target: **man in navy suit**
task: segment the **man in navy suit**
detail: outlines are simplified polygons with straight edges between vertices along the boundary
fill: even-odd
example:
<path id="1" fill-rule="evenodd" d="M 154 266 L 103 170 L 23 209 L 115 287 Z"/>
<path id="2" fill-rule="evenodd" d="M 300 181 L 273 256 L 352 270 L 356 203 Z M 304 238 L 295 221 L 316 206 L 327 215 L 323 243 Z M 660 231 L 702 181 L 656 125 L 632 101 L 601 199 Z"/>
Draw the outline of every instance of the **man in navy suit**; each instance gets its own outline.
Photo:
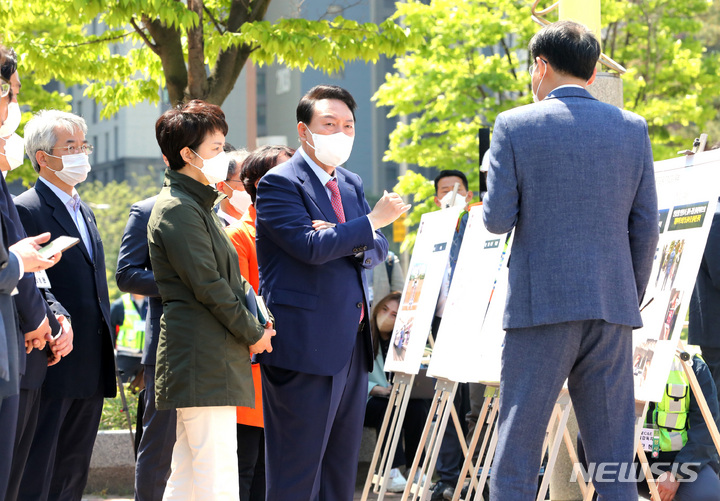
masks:
<path id="1" fill-rule="evenodd" d="M 18 482 L 16 478 L 22 473 L 35 426 L 39 397 L 39 389 L 49 363 L 56 363 L 72 350 L 72 330 L 63 318 L 63 335 L 51 342 L 51 351 L 43 351 L 45 341 L 61 333 L 61 328 L 55 314 L 67 314 L 60 308 L 50 308 L 36 285 L 36 280 L 32 273 L 52 265 L 57 259 L 32 262 L 40 257 L 35 250 L 39 244 L 49 240 L 49 233 L 28 240 L 3 176 L 0 180 L 0 218 L 2 222 L 3 244 L 13 250 L 26 246 L 23 252 L 17 252 L 19 268 L 15 268 L 13 254 L 9 256 L 8 265 L 1 274 L 11 280 L 13 271 L 20 274 L 16 279 L 17 286 L 9 287 L 11 283 L 3 281 L 9 289 L 1 310 L 7 337 L 7 352 L 10 372 L 8 382 L 0 386 L 4 398 L 0 408 L 0 429 L 5 430 L 0 439 L 0 499 L 14 499 Z M 0 54 L 4 59 L 0 71 L 3 81 L 10 82 L 10 90 L 0 101 L 0 107 L 13 103 L 18 114 L 17 98 L 20 88 L 20 81 L 17 68 L 17 58 L 14 52 L 0 47 Z M 13 128 L 2 122 L 2 136 L 15 133 Z M 0 161 L 0 170 L 6 171 L 12 169 L 8 161 Z M 0 154 L 4 154 L 7 143 L 3 138 Z M 9 297 L 15 287 L 18 293 Z M 26 355 L 27 348 L 36 347 Z M 15 126 L 20 123 L 18 116 L 15 120 Z M 0 118 L 4 114 L 0 108 Z"/>
<path id="2" fill-rule="evenodd" d="M 118 287 L 121 291 L 144 295 L 149 299 L 146 321 L 146 334 L 142 362 L 144 368 L 145 396 L 144 409 L 142 417 L 143 431 L 138 448 L 135 476 L 135 499 L 139 501 L 161 501 L 169 474 L 173 448 L 175 442 L 176 416 L 175 411 L 160 411 L 156 409 L 154 385 L 156 354 L 160 329 L 160 321 L 163 311 L 162 301 L 152 272 L 147 239 L 147 224 L 157 196 L 133 204 L 123 236 L 119 253 L 116 277 Z"/>
<path id="3" fill-rule="evenodd" d="M 645 119 L 594 99 L 584 88 L 594 80 L 600 49 L 598 41 L 584 26 L 565 20 L 541 29 L 528 45 L 533 61 L 532 92 L 540 102 L 501 113 L 496 120 L 491 146 L 488 191 L 483 203 L 485 225 L 493 233 L 516 231 L 509 264 L 509 286 L 503 323 L 507 332 L 502 358 L 498 448 L 493 466 L 490 491 L 492 500 L 534 500 L 545 430 L 558 395 L 566 379 L 590 463 L 608 463 L 603 482 L 594 482 L 600 498 L 618 501 L 638 499 L 634 483 L 616 481 L 622 463 L 632 464 L 634 453 L 634 401 L 631 353 L 633 328 L 641 327 L 639 304 L 647 285 L 658 238 L 658 217 L 652 153 Z"/>
<path id="4" fill-rule="evenodd" d="M 297 108 L 298 132 L 302 145 L 290 160 L 270 170 L 260 181 L 257 191 L 257 250 L 260 273 L 260 290 L 275 318 L 277 331 L 272 352 L 258 356 L 262 371 L 264 421 L 266 433 L 267 501 L 351 500 L 353 495 L 366 398 L 368 373 L 372 366 L 371 338 L 366 318 L 368 314 L 367 287 L 364 270 L 383 263 L 389 245 L 379 230 L 408 209 L 397 194 L 386 194 L 371 211 L 365 199 L 361 178 L 340 166 L 349 158 L 355 133 L 355 101 L 347 91 L 338 86 L 315 86 L 301 100 Z"/>
<path id="5" fill-rule="evenodd" d="M 102 411 L 103 397 L 112 397 L 116 394 L 113 351 L 109 325 L 110 309 L 105 271 L 104 250 L 92 211 L 78 196 L 75 185 L 84 181 L 90 168 L 88 155 L 93 149 L 85 140 L 87 128 L 83 119 L 73 114 L 52 110 L 44 110 L 35 115 L 25 127 L 25 142 L 27 154 L 40 177 L 34 187 L 17 197 L 15 202 L 24 227 L 30 233 L 50 232 L 53 238 L 65 235 L 80 238 L 79 243 L 65 252 L 61 261 L 47 272 L 50 286 L 45 292 L 50 304 L 59 304 L 72 316 L 74 335 L 74 350 L 59 364 L 48 368 L 41 392 L 37 425 L 17 498 L 31 500 L 60 499 L 80 499 L 86 483 L 90 459 Z"/>

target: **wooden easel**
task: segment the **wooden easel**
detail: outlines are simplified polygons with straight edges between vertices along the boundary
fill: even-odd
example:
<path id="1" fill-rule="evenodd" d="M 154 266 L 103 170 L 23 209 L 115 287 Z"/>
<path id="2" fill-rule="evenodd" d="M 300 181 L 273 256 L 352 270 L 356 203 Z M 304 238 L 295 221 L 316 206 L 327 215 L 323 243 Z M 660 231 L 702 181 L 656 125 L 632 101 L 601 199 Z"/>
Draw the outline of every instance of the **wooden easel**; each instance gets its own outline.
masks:
<path id="1" fill-rule="evenodd" d="M 362 495 L 361 501 L 367 501 L 370 490 L 373 487 L 373 492 L 379 494 L 378 501 L 384 499 L 389 481 L 389 474 L 400 437 L 403 423 L 415 376 L 403 373 L 395 373 L 392 389 L 387 408 L 379 434 Z M 387 437 L 393 437 L 387 441 Z M 418 451 L 422 450 L 419 446 Z"/>
<path id="2" fill-rule="evenodd" d="M 450 415 L 454 413 L 454 419 L 459 428 L 459 421 L 452 402 L 457 389 L 458 383 L 443 379 L 437 379 L 435 392 L 422 435 L 418 449 L 411 468 L 408 474 L 408 481 L 400 501 L 405 501 L 409 499 L 413 501 L 417 500 L 426 501 L 429 497 L 429 489 L 432 482 L 432 477 L 444 434 Z M 464 454 L 467 454 L 467 447 L 463 435 L 459 432 L 458 437 Z M 422 466 L 418 471 L 422 450 L 427 446 L 429 453 L 425 457 Z M 413 482 L 417 476 L 420 482 Z M 436 426 L 433 427 L 433 420 L 436 420 Z"/>

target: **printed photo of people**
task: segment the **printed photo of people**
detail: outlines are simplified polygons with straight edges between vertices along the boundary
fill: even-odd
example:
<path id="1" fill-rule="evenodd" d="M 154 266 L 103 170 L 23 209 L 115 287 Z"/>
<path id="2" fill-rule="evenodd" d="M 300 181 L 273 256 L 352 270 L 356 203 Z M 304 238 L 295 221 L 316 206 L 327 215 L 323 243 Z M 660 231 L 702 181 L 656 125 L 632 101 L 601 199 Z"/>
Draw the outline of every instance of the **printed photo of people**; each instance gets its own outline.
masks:
<path id="1" fill-rule="evenodd" d="M 661 290 L 665 290 L 668 285 L 672 288 L 679 266 L 685 242 L 684 240 L 673 240 L 670 244 L 666 244 L 663 248 L 660 264 L 656 278 L 655 286 L 656 288 L 662 278 L 662 283 Z"/>
<path id="2" fill-rule="evenodd" d="M 414 315 L 410 315 L 407 319 L 403 319 L 399 315 L 398 319 L 400 326 L 399 330 L 396 331 L 393 341 L 393 345 L 392 356 L 394 360 L 401 361 L 405 360 L 405 355 L 407 351 L 407 347 L 410 341 L 410 336 L 414 320 Z"/>
<path id="3" fill-rule="evenodd" d="M 659 340 L 665 340 L 670 339 L 677 319 L 678 313 L 680 309 L 682 296 L 682 291 L 676 289 L 672 289 L 664 318 L 665 318 L 660 335 Z"/>
<path id="4" fill-rule="evenodd" d="M 426 273 L 427 265 L 424 263 L 420 263 L 413 265 L 408 278 L 408 286 L 401 309 L 403 311 L 409 311 L 416 310 L 418 305 Z"/>
<path id="5" fill-rule="evenodd" d="M 648 339 L 636 348 L 633 355 L 633 373 L 636 383 L 636 387 L 639 387 L 643 385 L 647 379 L 650 366 L 652 361 L 657 340 L 653 339 Z M 641 384 L 637 384 L 639 378 Z"/>

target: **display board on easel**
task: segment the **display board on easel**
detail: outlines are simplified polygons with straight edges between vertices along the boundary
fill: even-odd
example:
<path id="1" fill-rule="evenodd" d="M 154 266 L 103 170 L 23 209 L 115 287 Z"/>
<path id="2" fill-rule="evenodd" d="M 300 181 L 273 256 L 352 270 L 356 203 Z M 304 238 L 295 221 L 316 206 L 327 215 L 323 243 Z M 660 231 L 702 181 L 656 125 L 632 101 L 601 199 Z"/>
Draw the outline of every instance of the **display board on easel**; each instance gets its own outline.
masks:
<path id="1" fill-rule="evenodd" d="M 428 375 L 458 382 L 477 381 L 477 371 L 480 364 L 478 358 L 483 352 L 482 340 L 478 337 L 486 317 L 487 308 L 492 296 L 502 294 L 501 301 L 504 306 L 504 291 L 494 291 L 493 286 L 497 277 L 503 272 L 503 253 L 506 248 L 506 235 L 492 234 L 485 228 L 482 217 L 482 206 L 473 206 L 470 211 L 464 236 L 447 301 L 428 369 Z"/>
<path id="2" fill-rule="evenodd" d="M 452 207 L 423 215 L 418 230 L 415 244 L 391 340 L 388 356 L 385 361 L 385 370 L 391 372 L 400 372 L 408 374 L 418 374 L 435 310 L 448 259 L 453 236 L 461 209 L 456 207 Z"/>
<path id="3" fill-rule="evenodd" d="M 658 196 L 660 240 L 642 307 L 643 328 L 633 331 L 633 370 L 635 381 L 635 395 L 637 400 L 660 401 L 681 333 L 720 192 L 720 151 L 711 151 L 655 163 L 656 181 Z"/>

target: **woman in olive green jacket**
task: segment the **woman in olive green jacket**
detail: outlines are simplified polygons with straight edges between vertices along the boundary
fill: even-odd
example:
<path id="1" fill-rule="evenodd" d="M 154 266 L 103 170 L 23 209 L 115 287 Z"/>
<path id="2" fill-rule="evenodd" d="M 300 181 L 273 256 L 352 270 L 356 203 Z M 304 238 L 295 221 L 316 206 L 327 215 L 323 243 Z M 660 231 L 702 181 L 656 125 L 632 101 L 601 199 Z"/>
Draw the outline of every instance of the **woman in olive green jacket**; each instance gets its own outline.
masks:
<path id="1" fill-rule="evenodd" d="M 148 224 L 148 242 L 153 271 L 164 305 L 157 355 L 156 376 L 156 402 L 158 410 L 177 409 L 177 439 L 173 452 L 172 469 L 163 500 L 238 500 L 238 491 L 235 418 L 235 406 L 254 406 L 254 397 L 249 354 L 271 351 L 272 324 L 262 326 L 251 312 L 255 307 L 253 290 L 240 274 L 237 255 L 212 209 L 221 196 L 212 185 L 226 179 L 228 162 L 223 149 L 227 126 L 223 112 L 217 106 L 194 100 L 179 109 L 168 110 L 156 123 L 156 137 L 169 168 Z"/>

